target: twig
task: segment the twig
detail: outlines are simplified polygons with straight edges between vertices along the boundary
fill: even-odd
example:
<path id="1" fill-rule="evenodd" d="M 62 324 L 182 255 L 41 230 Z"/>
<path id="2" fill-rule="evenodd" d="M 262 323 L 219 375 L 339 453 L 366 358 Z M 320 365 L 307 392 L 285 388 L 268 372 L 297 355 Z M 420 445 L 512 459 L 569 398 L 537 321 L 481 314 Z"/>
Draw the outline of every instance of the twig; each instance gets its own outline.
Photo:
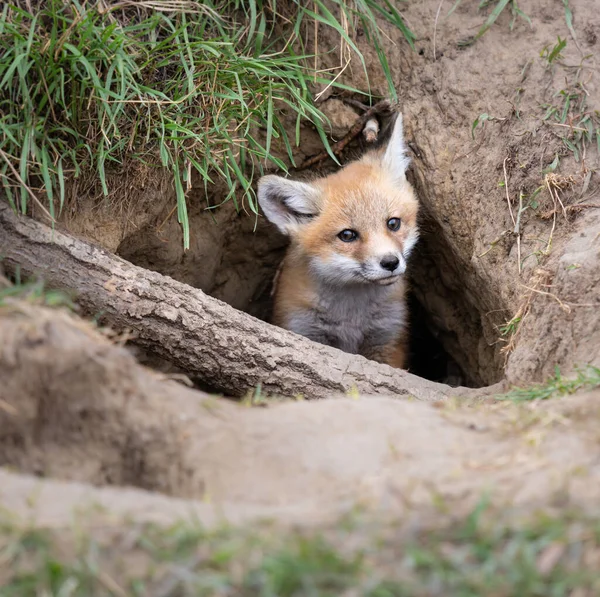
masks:
<path id="1" fill-rule="evenodd" d="M 534 294 L 539 286 L 544 285 L 550 278 L 550 273 L 545 270 L 539 269 L 534 272 L 530 280 L 534 288 L 520 284 L 529 290 L 529 291 L 523 298 L 515 314 L 510 321 L 518 321 L 519 325 L 513 333 L 505 346 L 501 349 L 500 353 L 505 355 L 505 365 L 509 355 L 514 349 L 519 334 L 527 317 L 530 313 L 531 305 L 533 301 Z"/>
<path id="2" fill-rule="evenodd" d="M 368 110 L 371 107 L 364 103 L 352 98 L 342 98 L 342 102 L 346 104 L 357 108 L 364 112 Z"/>
<path id="3" fill-rule="evenodd" d="M 0 410 L 2 410 L 6 412 L 11 415 L 15 416 L 19 414 L 19 412 L 14 406 L 7 402 L 2 399 L 0 399 Z"/>
<path id="4" fill-rule="evenodd" d="M 339 155 L 352 140 L 360 134 L 366 123 L 374 116 L 379 113 L 392 112 L 392 103 L 388 100 L 382 100 L 371 107 L 361 115 L 358 118 L 347 134 L 338 142 L 331 146 L 331 152 L 335 155 Z M 326 150 L 317 155 L 304 161 L 298 168 L 298 170 L 304 170 L 326 160 L 331 157 Z"/>
<path id="5" fill-rule="evenodd" d="M 553 217 L 553 222 L 551 231 L 549 237 L 545 253 L 548 254 L 550 250 L 554 232 L 556 227 L 556 215 L 558 210 L 556 206 L 557 202 L 552 188 L 550 184 L 548 175 L 547 174 L 544 180 L 553 201 L 554 205 L 554 209 L 552 213 Z"/>
<path id="6" fill-rule="evenodd" d="M 588 132 L 587 129 L 582 128 L 573 126 L 569 124 L 550 122 L 546 123 L 554 126 L 558 126 L 568 128 L 575 131 Z"/>
<path id="7" fill-rule="evenodd" d="M 520 274 L 522 271 L 522 265 L 524 261 L 521 258 L 521 238 L 520 227 L 521 217 L 523 212 L 528 209 L 529 206 L 523 207 L 523 200 L 524 196 L 522 188 L 519 193 L 519 209 L 517 214 L 516 223 L 514 231 L 514 234 L 517 234 L 517 244 L 519 272 Z"/>
<path id="8" fill-rule="evenodd" d="M 555 194 L 559 204 L 560 204 L 565 220 L 568 221 L 568 218 L 567 211 L 564 204 L 561 199 L 559 194 L 557 190 L 555 188 Z"/>
<path id="9" fill-rule="evenodd" d="M 558 212 L 558 204 L 560 204 L 565 220 L 568 221 L 567 209 L 560 198 L 559 191 L 575 183 L 573 177 L 564 177 L 560 178 L 552 173 L 548 173 L 544 178 L 544 182 L 549 192 L 554 204 L 554 209 L 547 214 L 543 214 L 542 216 L 553 217 L 553 223 L 547 246 L 545 253 L 547 255 L 550 250 L 554 232 L 556 227 L 556 216 Z"/>
<path id="10" fill-rule="evenodd" d="M 177 205 L 175 205 L 163 221 L 156 229 L 156 232 L 158 235 L 163 227 L 171 217 L 176 210 L 177 209 Z"/>
<path id="11" fill-rule="evenodd" d="M 512 209 L 508 186 L 508 179 L 506 167 L 506 163 L 509 157 L 505 157 L 503 164 L 503 168 L 505 184 L 506 198 L 512 222 L 513 222 L 513 234 L 516 235 L 517 249 L 518 272 L 520 276 L 522 271 L 521 252 L 520 218 L 522 211 L 522 191 L 519 195 L 519 210 L 517 215 L 517 219 L 515 219 Z"/>

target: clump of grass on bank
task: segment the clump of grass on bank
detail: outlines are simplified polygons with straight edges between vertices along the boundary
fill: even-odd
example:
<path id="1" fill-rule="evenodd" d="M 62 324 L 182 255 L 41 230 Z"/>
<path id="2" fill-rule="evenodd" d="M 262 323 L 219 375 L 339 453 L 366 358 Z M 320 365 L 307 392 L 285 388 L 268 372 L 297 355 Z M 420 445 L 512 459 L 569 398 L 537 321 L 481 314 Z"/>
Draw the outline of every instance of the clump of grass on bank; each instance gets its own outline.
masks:
<path id="1" fill-rule="evenodd" d="M 193 169 L 209 184 L 217 179 L 225 180 L 231 192 L 223 200 L 234 199 L 239 189 L 251 211 L 257 212 L 252 179 L 269 162 L 286 171 L 286 164 L 272 153 L 274 139 L 283 144 L 292 163 L 292 145 L 299 144 L 301 120 L 313 123 L 327 147 L 323 115 L 315 106 L 310 89 L 313 83 L 340 85 L 334 81 L 336 73 L 317 73 L 315 62 L 307 55 L 304 40 L 316 23 L 335 32 L 348 50 L 363 58 L 354 42 L 354 27 L 359 23 L 378 53 L 394 95 L 388 64 L 380 43 L 379 16 L 398 27 L 412 46 L 413 37 L 394 4 L 386 0 L 338 0 L 335 15 L 324 1 L 283 0 L 237 0 L 129 2 L 37 0 L 34 8 L 25 0 L 4 3 L 0 17 L 0 180 L 10 203 L 24 213 L 33 196 L 39 194 L 53 219 L 64 205 L 66 181 L 92 171 L 108 196 L 107 169 L 117 169 L 128 161 L 167 168 L 172 174 L 177 195 L 177 214 L 184 231 L 184 245 L 189 247 L 189 229 L 185 196 Z M 295 134 L 290 139 L 280 115 L 286 113 L 296 118 Z"/>
<path id="2" fill-rule="evenodd" d="M 554 375 L 545 383 L 532 386 L 525 388 L 516 388 L 501 396 L 495 398 L 499 400 L 508 400 L 516 402 L 521 402 L 537 400 L 544 400 L 556 397 L 570 395 L 580 390 L 590 390 L 600 387 L 600 368 L 590 365 L 583 368 L 578 368 L 574 377 L 563 377 L 557 367 Z"/>
<path id="3" fill-rule="evenodd" d="M 517 528 L 487 514 L 484 500 L 470 515 L 438 530 L 429 530 L 411 538 L 387 524 L 385 530 L 368 523 L 340 524 L 325 535 L 273 528 L 204 530 L 187 522 L 165 528 L 129 525 L 108 530 L 103 539 L 93 539 L 80 529 L 52 533 L 38 528 L 7 523 L 0 528 L 0 596 L 36 597 L 42 595 L 79 597 L 114 596 L 152 596 L 289 597 L 353 595 L 373 597 L 427 597 L 455 595 L 478 597 L 486 595 L 530 597 L 596 595 L 600 589 L 596 565 L 600 542 L 600 520 L 576 512 L 529 517 Z"/>

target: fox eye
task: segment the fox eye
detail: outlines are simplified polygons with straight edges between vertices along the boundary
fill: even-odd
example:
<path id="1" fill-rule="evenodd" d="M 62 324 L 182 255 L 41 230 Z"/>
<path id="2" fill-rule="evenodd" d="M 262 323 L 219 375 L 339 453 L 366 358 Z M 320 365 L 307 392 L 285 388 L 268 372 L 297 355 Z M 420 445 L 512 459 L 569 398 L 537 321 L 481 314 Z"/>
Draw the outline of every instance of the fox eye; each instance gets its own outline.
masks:
<path id="1" fill-rule="evenodd" d="M 338 234 L 338 238 L 344 242 L 351 242 L 355 241 L 358 237 L 358 233 L 356 231 L 349 229 L 345 229 Z"/>
<path id="2" fill-rule="evenodd" d="M 390 218 L 387 222 L 387 226 L 389 230 L 394 231 L 394 232 L 399 230 L 401 225 L 401 219 L 399 218 Z"/>

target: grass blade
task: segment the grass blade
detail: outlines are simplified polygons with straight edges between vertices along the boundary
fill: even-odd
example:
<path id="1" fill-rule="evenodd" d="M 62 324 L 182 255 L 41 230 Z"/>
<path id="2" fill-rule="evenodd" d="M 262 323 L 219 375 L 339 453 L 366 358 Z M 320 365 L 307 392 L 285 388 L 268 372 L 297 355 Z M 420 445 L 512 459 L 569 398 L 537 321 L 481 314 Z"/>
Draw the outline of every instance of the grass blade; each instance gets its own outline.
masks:
<path id="1" fill-rule="evenodd" d="M 499 0 L 493 10 L 488 17 L 486 21 L 475 36 L 475 40 L 479 39 L 480 37 L 484 35 L 487 31 L 495 22 L 500 15 L 504 10 L 510 1 L 511 0 Z"/>

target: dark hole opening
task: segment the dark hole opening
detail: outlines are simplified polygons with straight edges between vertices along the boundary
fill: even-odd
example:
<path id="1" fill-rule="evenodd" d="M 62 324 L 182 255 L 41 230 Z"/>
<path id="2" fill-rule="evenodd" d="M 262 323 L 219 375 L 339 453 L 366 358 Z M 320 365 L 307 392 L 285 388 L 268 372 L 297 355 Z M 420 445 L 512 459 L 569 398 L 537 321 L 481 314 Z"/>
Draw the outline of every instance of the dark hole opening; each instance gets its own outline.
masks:
<path id="1" fill-rule="evenodd" d="M 467 385 L 468 381 L 461 368 L 455 360 L 445 349 L 442 343 L 429 328 L 427 312 L 411 291 L 408 296 L 408 306 L 410 321 L 409 359 L 408 369 L 411 373 L 432 381 L 443 383 L 453 386 Z"/>

